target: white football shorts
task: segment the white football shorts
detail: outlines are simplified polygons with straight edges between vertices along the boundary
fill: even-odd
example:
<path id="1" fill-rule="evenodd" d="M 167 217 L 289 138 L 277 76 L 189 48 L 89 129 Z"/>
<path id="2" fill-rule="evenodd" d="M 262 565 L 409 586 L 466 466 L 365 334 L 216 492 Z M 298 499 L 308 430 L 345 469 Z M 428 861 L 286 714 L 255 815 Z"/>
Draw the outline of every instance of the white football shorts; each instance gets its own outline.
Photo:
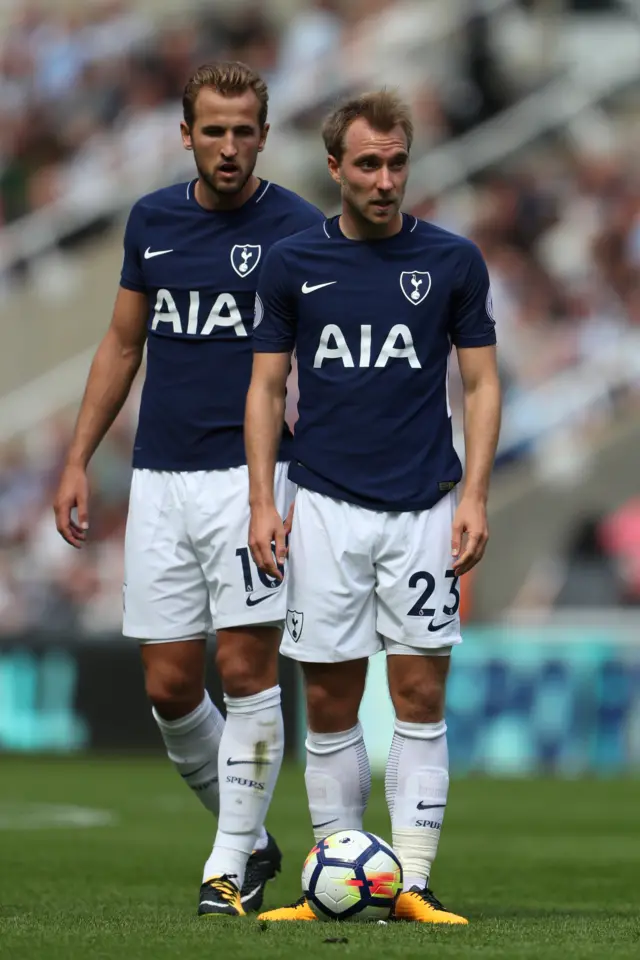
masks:
<path id="1" fill-rule="evenodd" d="M 297 661 L 332 663 L 369 657 L 383 649 L 389 654 L 449 655 L 452 646 L 461 643 L 458 580 L 451 568 L 451 531 L 457 492 L 451 491 L 429 510 L 417 512 L 385 512 L 371 510 L 298 487 L 289 553 L 288 582 L 288 606 L 281 653 Z"/>
<path id="2" fill-rule="evenodd" d="M 204 637 L 216 629 L 282 622 L 286 613 L 286 586 L 257 570 L 247 544 L 250 515 L 248 496 L 248 471 L 246 465 L 224 470 L 185 472 L 171 472 L 137 469 L 133 473 L 125 541 L 125 572 L 123 592 L 123 632 L 125 636 L 153 642 L 180 640 Z M 276 504 L 284 519 L 293 499 L 295 487 L 287 478 L 288 464 L 280 463 L 276 465 L 275 486 Z"/>

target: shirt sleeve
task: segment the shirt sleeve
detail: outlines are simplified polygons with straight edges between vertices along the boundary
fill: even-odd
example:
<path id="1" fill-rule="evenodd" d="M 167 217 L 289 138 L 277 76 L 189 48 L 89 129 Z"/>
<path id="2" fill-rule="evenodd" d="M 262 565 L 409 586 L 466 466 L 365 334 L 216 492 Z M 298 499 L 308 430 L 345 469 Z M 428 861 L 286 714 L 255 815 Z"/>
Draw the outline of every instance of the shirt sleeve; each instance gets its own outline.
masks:
<path id="1" fill-rule="evenodd" d="M 139 239 L 141 232 L 141 224 L 142 216 L 139 208 L 137 204 L 131 210 L 125 230 L 124 239 L 124 253 L 120 284 L 124 288 L 138 292 L 146 293 L 147 287 L 141 260 L 141 249 Z"/>
<path id="2" fill-rule="evenodd" d="M 458 347 L 476 347 L 496 344 L 495 322 L 494 318 L 490 280 L 486 264 L 478 248 L 473 243 L 463 246 L 458 276 L 458 285 L 455 292 L 452 316 L 450 323 L 450 333 L 453 344 Z"/>
<path id="3" fill-rule="evenodd" d="M 294 349 L 296 337 L 297 321 L 293 289 L 289 281 L 284 257 L 276 245 L 268 253 L 262 268 L 256 296 L 253 335 L 253 352 L 289 353 Z"/>
<path id="4" fill-rule="evenodd" d="M 304 222 L 304 226 L 300 229 L 307 229 L 325 221 L 327 216 L 318 208 L 310 204 L 305 211 Z"/>

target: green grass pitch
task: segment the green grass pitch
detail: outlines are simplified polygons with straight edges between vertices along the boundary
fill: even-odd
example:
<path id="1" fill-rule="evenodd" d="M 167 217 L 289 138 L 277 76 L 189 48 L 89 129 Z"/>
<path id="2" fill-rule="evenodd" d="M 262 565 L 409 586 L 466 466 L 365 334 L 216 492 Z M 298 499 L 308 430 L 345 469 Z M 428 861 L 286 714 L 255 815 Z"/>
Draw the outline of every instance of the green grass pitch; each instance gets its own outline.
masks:
<path id="1" fill-rule="evenodd" d="M 471 919 L 466 929 L 405 925 L 276 924 L 263 931 L 252 916 L 242 920 L 199 919 L 195 914 L 201 867 L 212 841 L 213 823 L 165 761 L 153 759 L 0 759 L 0 957 L 4 960 L 158 960 L 200 958 L 211 960 L 329 957 L 398 960 L 438 958 L 544 958 L 548 960 L 635 958 L 640 957 L 639 872 L 640 868 L 640 781 L 500 781 L 477 779 L 453 781 L 434 884 L 436 896 Z M 268 820 L 286 856 L 282 875 L 268 887 L 267 906 L 278 906 L 299 896 L 300 869 L 311 840 L 300 769 L 284 769 Z M 366 824 L 373 831 L 390 836 L 381 783 L 376 781 Z M 325 942 L 346 936 L 347 943 Z"/>

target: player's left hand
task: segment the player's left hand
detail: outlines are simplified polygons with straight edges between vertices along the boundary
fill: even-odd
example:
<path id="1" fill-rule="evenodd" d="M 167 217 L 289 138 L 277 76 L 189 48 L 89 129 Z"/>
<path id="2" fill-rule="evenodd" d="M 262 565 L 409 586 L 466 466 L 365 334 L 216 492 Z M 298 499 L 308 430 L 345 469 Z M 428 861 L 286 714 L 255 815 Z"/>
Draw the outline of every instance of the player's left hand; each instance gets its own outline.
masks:
<path id="1" fill-rule="evenodd" d="M 249 532 L 248 544 L 256 565 L 267 574 L 281 581 L 283 580 L 282 568 L 287 554 L 284 525 L 281 517 L 274 505 L 252 508 Z M 273 546 L 275 542 L 275 552 Z"/>
<path id="2" fill-rule="evenodd" d="M 460 576 L 473 568 L 481 559 L 484 553 L 488 539 L 488 529 L 485 503 L 481 500 L 463 496 L 457 508 L 452 525 L 452 545 L 453 569 L 456 576 Z"/>

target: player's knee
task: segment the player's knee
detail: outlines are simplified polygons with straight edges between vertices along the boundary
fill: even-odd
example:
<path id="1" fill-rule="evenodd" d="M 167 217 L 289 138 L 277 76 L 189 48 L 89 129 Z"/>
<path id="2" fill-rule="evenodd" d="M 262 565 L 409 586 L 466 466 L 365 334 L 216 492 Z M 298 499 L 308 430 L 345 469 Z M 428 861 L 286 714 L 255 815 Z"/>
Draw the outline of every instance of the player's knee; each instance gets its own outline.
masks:
<path id="1" fill-rule="evenodd" d="M 194 677 L 188 672 L 176 666 L 169 667 L 164 664 L 162 668 L 147 670 L 145 676 L 145 684 L 147 696 L 160 716 L 166 720 L 178 719 L 193 711 L 202 701 L 204 694 L 204 689 L 199 677 Z"/>
<path id="2" fill-rule="evenodd" d="M 253 696 L 278 685 L 278 653 L 281 629 L 278 625 L 218 630 L 216 650 L 216 666 L 225 694 L 230 697 L 239 698 Z"/>
<path id="3" fill-rule="evenodd" d="M 416 678 L 409 675 L 396 682 L 395 688 L 392 692 L 392 698 L 396 715 L 400 721 L 412 723 L 437 723 L 444 717 L 445 701 L 445 686 L 444 682 L 434 678 Z"/>
<path id="4" fill-rule="evenodd" d="M 366 658 L 339 663 L 305 663 L 303 667 L 307 707 L 308 725 L 312 731 L 320 733 L 332 733 L 350 730 L 358 721 L 358 713 L 364 690 L 368 664 Z"/>
<path id="5" fill-rule="evenodd" d="M 307 712 L 309 728 L 315 732 L 322 733 L 337 732 L 349 730 L 358 723 L 359 698 L 341 695 L 337 696 L 334 692 L 319 684 L 307 683 L 306 697 L 307 701 Z"/>
<path id="6" fill-rule="evenodd" d="M 228 648 L 218 648 L 216 655 L 216 665 L 225 694 L 231 697 L 238 698 L 249 697 L 268 689 L 277 683 L 277 664 L 273 666 L 267 663 L 252 660 L 242 655 L 240 651 L 234 651 Z"/>

